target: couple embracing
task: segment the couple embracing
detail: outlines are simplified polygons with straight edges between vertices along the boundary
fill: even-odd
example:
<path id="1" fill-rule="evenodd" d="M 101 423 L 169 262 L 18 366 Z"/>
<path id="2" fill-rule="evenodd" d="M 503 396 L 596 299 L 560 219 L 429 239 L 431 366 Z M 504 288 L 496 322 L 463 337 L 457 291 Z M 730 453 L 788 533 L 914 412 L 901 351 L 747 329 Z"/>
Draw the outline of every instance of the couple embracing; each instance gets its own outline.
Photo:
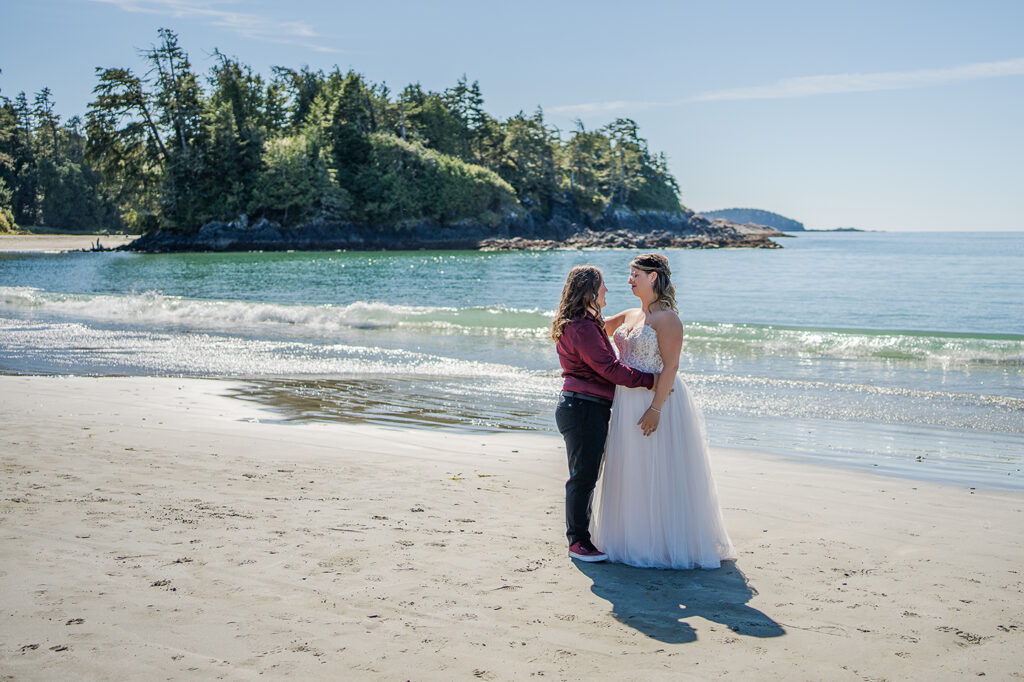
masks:
<path id="1" fill-rule="evenodd" d="M 655 253 L 637 257 L 630 265 L 629 284 L 642 305 L 606 319 L 601 316 L 607 291 L 601 271 L 592 265 L 576 266 L 568 275 L 552 330 L 565 380 L 554 416 L 567 447 L 569 476 L 566 486 L 566 521 L 570 557 L 584 561 L 610 560 L 635 566 L 680 569 L 720 567 L 720 561 L 736 558 L 724 525 L 709 464 L 703 417 L 686 386 L 677 376 L 683 329 L 677 313 L 668 259 Z M 609 336 L 619 349 L 616 357 Z"/>

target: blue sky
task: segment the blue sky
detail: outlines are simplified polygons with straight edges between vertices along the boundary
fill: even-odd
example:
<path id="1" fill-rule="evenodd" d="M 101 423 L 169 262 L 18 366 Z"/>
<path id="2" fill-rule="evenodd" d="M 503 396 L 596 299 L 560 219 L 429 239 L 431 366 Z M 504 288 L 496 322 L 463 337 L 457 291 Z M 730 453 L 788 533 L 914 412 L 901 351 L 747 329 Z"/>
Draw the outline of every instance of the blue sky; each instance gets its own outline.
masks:
<path id="1" fill-rule="evenodd" d="M 196 69 L 207 70 L 215 47 L 267 75 L 272 65 L 351 68 L 396 90 L 413 81 L 436 91 L 452 85 L 463 74 L 480 82 L 489 112 L 501 118 L 542 105 L 550 123 L 568 131 L 579 117 L 589 129 L 623 115 L 635 119 L 653 150 L 666 152 L 685 204 L 697 210 L 747 206 L 776 211 L 820 230 L 844 226 L 886 230 L 1024 230 L 1024 212 L 1020 208 L 1024 171 L 1024 1 L 900 2 L 619 2 L 387 2 L 227 0 L 7 0 L 0 13 L 0 92 L 8 97 L 50 86 L 63 116 L 86 112 L 97 66 L 142 66 L 135 50 L 154 43 L 159 26 L 176 30 Z"/>

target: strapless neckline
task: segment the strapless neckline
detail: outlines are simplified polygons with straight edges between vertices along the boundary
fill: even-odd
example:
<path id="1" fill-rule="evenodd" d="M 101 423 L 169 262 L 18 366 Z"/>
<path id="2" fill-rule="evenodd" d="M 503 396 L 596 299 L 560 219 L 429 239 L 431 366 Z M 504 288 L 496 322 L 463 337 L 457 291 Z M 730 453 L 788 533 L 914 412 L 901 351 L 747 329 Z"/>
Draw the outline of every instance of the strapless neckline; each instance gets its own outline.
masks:
<path id="1" fill-rule="evenodd" d="M 621 326 L 614 332 L 613 336 L 621 361 L 625 364 L 633 368 L 648 372 L 660 372 L 664 368 L 657 337 L 657 330 L 646 323 L 629 329 Z M 650 330 L 649 334 L 644 332 Z"/>

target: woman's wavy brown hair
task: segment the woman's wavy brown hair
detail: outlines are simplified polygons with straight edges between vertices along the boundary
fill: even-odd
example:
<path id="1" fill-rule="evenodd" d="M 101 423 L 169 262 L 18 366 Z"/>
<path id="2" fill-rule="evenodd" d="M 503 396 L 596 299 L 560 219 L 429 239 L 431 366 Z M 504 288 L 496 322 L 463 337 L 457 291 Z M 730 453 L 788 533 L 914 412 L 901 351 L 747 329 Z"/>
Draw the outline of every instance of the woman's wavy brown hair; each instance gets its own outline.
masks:
<path id="1" fill-rule="evenodd" d="M 573 267 L 567 277 L 563 290 L 560 304 L 552 325 L 551 336 L 553 340 L 558 341 L 563 333 L 565 327 L 569 322 L 584 317 L 591 311 L 591 307 L 597 299 L 603 279 L 603 275 L 597 267 L 590 265 L 581 265 Z"/>
<path id="2" fill-rule="evenodd" d="M 675 288 L 670 279 L 671 271 L 667 258 L 661 255 L 652 253 L 639 256 L 634 259 L 630 265 L 638 270 L 658 273 L 653 286 L 656 297 L 656 302 L 671 310 L 678 312 L 675 300 Z"/>

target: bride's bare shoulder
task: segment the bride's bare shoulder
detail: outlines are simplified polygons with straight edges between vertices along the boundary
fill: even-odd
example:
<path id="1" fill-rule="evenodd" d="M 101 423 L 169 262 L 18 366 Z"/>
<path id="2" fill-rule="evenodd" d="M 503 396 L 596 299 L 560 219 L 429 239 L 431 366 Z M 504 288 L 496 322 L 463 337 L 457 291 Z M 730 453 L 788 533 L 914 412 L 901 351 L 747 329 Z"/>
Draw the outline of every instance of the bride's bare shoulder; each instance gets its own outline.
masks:
<path id="1" fill-rule="evenodd" d="M 650 310 L 647 323 L 660 332 L 666 332 L 675 331 L 682 332 L 682 323 L 677 313 L 670 309 Z"/>

